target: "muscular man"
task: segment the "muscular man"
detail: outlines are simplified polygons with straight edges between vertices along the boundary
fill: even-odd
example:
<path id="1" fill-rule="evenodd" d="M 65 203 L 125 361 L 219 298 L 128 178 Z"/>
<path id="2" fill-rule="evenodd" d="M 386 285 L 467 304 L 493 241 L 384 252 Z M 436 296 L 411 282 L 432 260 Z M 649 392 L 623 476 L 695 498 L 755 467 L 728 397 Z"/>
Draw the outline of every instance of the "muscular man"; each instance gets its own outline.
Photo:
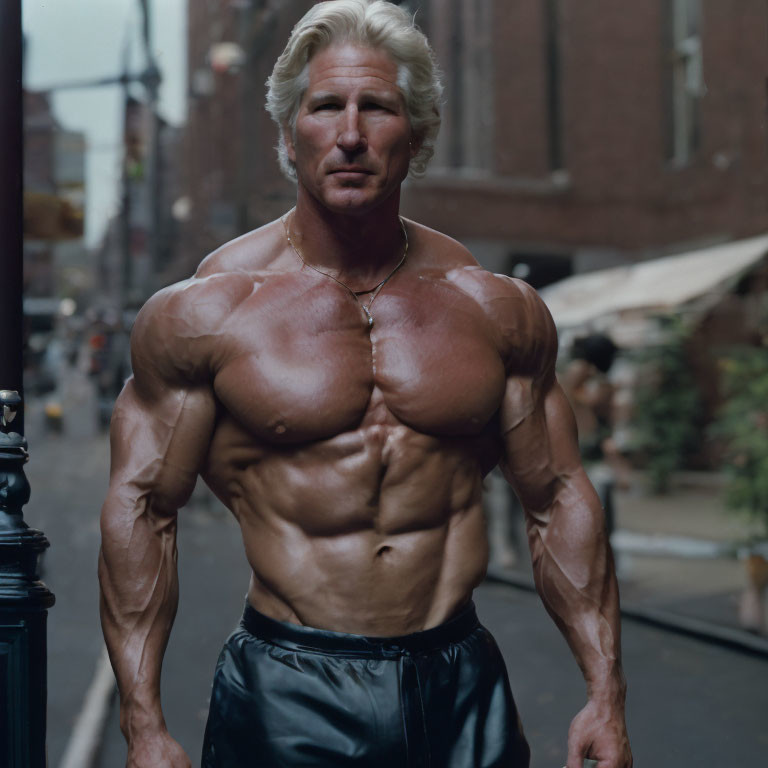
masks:
<path id="1" fill-rule="evenodd" d="M 623 716 L 625 687 L 620 664 L 617 590 L 599 502 L 580 465 L 573 419 L 554 374 L 556 335 L 548 310 L 526 284 L 485 272 L 458 242 L 398 216 L 400 186 L 409 171 L 423 171 L 437 133 L 440 89 L 428 44 L 404 12 L 387 2 L 336 0 L 315 5 L 296 27 L 270 79 L 269 108 L 281 128 L 280 162 L 298 184 L 296 207 L 281 219 L 229 243 L 205 259 L 194 278 L 157 293 L 139 314 L 132 338 L 134 374 L 118 400 L 113 420 L 111 485 L 102 515 L 102 623 L 120 690 L 121 718 L 131 768 L 182 768 L 190 761 L 166 730 L 159 698 L 161 663 L 177 605 L 176 513 L 187 502 L 198 472 L 239 521 L 252 574 L 243 620 L 224 647 L 217 667 L 203 755 L 205 768 L 384 766 L 524 768 L 529 758 L 501 657 L 492 636 L 478 623 L 470 597 L 487 570 L 487 541 L 481 504 L 482 478 L 499 463 L 525 506 L 536 583 L 546 606 L 567 639 L 586 678 L 588 701 L 570 728 L 568 768 L 580 768 L 583 756 L 598 758 L 600 768 L 632 766 Z"/>

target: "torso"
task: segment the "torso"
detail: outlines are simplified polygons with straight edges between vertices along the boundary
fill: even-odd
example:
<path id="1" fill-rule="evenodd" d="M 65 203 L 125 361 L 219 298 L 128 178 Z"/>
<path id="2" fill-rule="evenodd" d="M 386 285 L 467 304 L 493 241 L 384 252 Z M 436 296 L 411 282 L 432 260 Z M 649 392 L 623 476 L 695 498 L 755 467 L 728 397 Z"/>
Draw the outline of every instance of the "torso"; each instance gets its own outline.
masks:
<path id="1" fill-rule="evenodd" d="M 500 449 L 499 411 L 506 389 L 510 330 L 499 333 L 493 319 L 494 298 L 511 290 L 508 283 L 479 269 L 460 245 L 411 223 L 415 255 L 387 284 L 370 309 L 375 319 L 372 329 L 350 293 L 328 278 L 281 258 L 254 270 L 239 267 L 245 251 L 258 243 L 240 241 L 234 252 L 202 267 L 200 282 L 212 283 L 236 264 L 237 291 L 221 282 L 235 299 L 206 346 L 219 414 L 202 476 L 238 519 L 253 574 L 248 598 L 255 608 L 280 620 L 369 635 L 395 635 L 432 627 L 451 617 L 467 600 L 486 572 L 487 546 L 481 499 L 482 478 L 498 461 Z M 268 226 L 260 237 L 268 244 L 277 236 Z"/>

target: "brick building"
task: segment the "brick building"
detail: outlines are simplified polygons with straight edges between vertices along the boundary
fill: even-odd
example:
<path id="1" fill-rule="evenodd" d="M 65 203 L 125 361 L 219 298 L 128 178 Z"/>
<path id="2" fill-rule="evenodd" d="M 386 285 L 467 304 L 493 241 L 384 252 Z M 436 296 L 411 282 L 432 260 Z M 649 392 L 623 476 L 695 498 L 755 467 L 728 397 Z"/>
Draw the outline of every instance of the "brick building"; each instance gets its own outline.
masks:
<path id="1" fill-rule="evenodd" d="M 524 276 L 537 286 L 570 273 L 752 235 L 768 230 L 766 79 L 768 72 L 768 11 L 765 0 L 510 0 L 411 0 L 405 3 L 432 40 L 445 76 L 444 122 L 435 158 L 426 178 L 406 184 L 403 213 L 464 241 L 487 267 Z M 277 134 L 264 109 L 265 81 L 295 22 L 313 2 L 305 0 L 190 0 L 188 29 L 190 102 L 183 168 L 192 214 L 184 232 L 186 261 L 175 266 L 180 276 L 189 273 L 204 254 L 227 239 L 276 217 L 292 204 L 293 188 L 279 175 L 274 150 Z"/>
<path id="2" fill-rule="evenodd" d="M 768 229 L 768 129 L 766 125 L 766 76 L 768 72 L 768 9 L 764 0 L 656 0 L 640 3 L 629 0 L 430 0 L 421 2 L 422 20 L 446 72 L 445 132 L 440 152 L 427 178 L 409 187 L 405 206 L 413 216 L 472 245 L 479 258 L 506 272 L 534 266 L 545 255 L 556 269 L 560 255 L 577 271 L 761 233 Z"/>
<path id="3" fill-rule="evenodd" d="M 295 197 L 295 187 L 280 174 L 274 149 L 277 141 L 277 132 L 264 108 L 267 78 L 295 22 L 313 3 L 308 0 L 188 0 L 188 116 L 181 152 L 180 181 L 188 202 L 189 214 L 180 229 L 179 251 L 183 255 L 166 274 L 169 280 L 188 275 L 206 254 L 224 242 L 277 217 L 290 207 Z"/>

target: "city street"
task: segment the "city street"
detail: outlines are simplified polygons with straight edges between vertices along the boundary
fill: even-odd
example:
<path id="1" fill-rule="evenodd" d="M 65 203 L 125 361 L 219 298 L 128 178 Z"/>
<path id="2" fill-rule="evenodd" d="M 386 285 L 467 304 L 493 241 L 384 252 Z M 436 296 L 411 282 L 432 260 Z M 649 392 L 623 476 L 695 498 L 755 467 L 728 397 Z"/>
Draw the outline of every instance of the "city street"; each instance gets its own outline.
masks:
<path id="1" fill-rule="evenodd" d="M 64 369 L 60 390 L 44 398 L 31 398 L 27 404 L 26 433 L 30 448 L 30 459 L 25 469 L 32 489 L 31 499 L 24 511 L 26 521 L 31 527 L 41 529 L 52 544 L 42 559 L 42 577 L 57 598 L 48 618 L 48 741 L 50 766 L 57 766 L 90 682 L 102 643 L 98 613 L 97 557 L 99 542 L 99 510 L 108 484 L 109 448 L 107 435 L 98 431 L 91 383 L 79 370 Z M 62 433 L 45 429 L 44 405 L 49 402 L 58 401 L 64 408 Z"/>
<path id="2" fill-rule="evenodd" d="M 94 670 L 102 642 L 98 622 L 96 568 L 99 508 L 108 482 L 108 439 L 98 432 L 89 383 L 79 371 L 68 371 L 60 397 L 65 410 L 63 432 L 45 434 L 42 400 L 29 405 L 27 430 L 31 454 L 28 472 L 34 495 L 25 512 L 29 524 L 42 528 L 53 544 L 45 559 L 45 580 L 58 599 L 49 616 L 49 755 L 52 768 L 59 764 Z M 625 667 L 629 685 L 628 720 L 637 767 L 678 768 L 682 766 L 748 766 L 762 764 L 768 751 L 765 720 L 768 709 L 768 659 L 729 650 L 625 620 L 623 640 Z M 180 606 L 164 667 L 163 702 L 169 727 L 196 762 L 199 758 L 212 674 L 220 646 L 239 616 L 249 574 L 233 518 L 198 488 L 192 503 L 179 517 Z M 532 768 L 560 768 L 564 763 L 568 723 L 584 701 L 583 683 L 566 646 L 534 595 L 502 585 L 486 584 L 475 594 L 480 616 L 498 640 L 507 661 L 514 691 L 533 752 Z M 99 766 L 105 768 L 124 766 L 125 749 L 114 707 L 110 716 Z"/>
<path id="3" fill-rule="evenodd" d="M 535 768 L 563 768 L 570 723 L 587 702 L 583 674 L 534 589 L 528 536 L 579 589 L 567 607 L 553 599 L 560 624 L 585 626 L 592 646 L 604 644 L 596 621 L 586 622 L 579 597 L 607 581 L 587 602 L 603 608 L 614 562 L 620 593 L 628 727 L 636 768 L 751 768 L 768 763 L 768 145 L 765 140 L 768 4 L 762 0 L 667 0 L 655 3 L 506 3 L 495 0 L 375 0 L 262 2 L 253 0 L 0 0 L 0 167 L 0 240 L 4 257 L 0 291 L 1 430 L 26 432 L 31 498 L 21 518 L 23 441 L 5 433 L 0 479 L 0 630 L 0 768 L 125 768 L 119 698 L 99 618 L 100 512 L 110 484 L 110 409 L 133 366 L 142 382 L 116 441 L 120 453 L 108 514 L 106 611 L 120 623 L 145 620 L 176 584 L 136 542 L 142 535 L 166 534 L 208 434 L 210 480 L 248 528 L 249 504 L 259 508 L 248 549 L 264 583 L 286 593 L 303 621 L 322 623 L 300 600 L 325 608 L 353 593 L 355 612 L 393 589 L 401 596 L 452 587 L 482 570 L 480 487 L 489 545 L 487 576 L 474 595 L 480 617 L 502 649 Z M 169 730 L 199 767 L 215 667 L 222 645 L 241 616 L 251 573 L 236 519 L 200 481 L 178 517 L 179 607 L 162 669 L 162 710 Z M 38 571 L 56 601 L 47 613 L 46 710 L 40 606 L 51 602 L 30 571 L 42 539 L 50 541 Z M 381 535 L 373 554 L 348 544 L 374 522 Z M 126 700 L 136 700 L 141 680 L 122 684 Z M 376 608 L 383 632 L 392 630 L 388 609 Z M 123 502 L 148 514 L 121 517 Z"/>

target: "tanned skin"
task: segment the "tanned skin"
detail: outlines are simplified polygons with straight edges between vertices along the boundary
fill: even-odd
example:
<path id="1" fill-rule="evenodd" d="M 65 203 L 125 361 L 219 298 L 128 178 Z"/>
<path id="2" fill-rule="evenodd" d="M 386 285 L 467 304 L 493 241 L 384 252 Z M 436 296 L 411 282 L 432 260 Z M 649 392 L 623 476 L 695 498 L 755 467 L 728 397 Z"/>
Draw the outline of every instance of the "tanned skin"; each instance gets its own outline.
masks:
<path id="1" fill-rule="evenodd" d="M 413 222 L 405 222 L 410 243 L 407 259 L 372 304 L 373 328 L 352 295 L 333 280 L 303 265 L 286 240 L 285 225 L 306 261 L 359 291 L 376 285 L 398 262 L 405 247 L 398 217 L 399 189 L 419 140 L 411 133 L 393 62 L 381 51 L 339 44 L 314 55 L 295 131 L 284 134 L 299 176 L 297 207 L 285 217 L 226 245 L 204 260 L 195 277 L 157 293 L 139 314 L 132 336 L 133 373 L 116 405 L 111 434 L 112 462 L 110 489 L 103 511 L 100 564 L 102 626 L 120 688 L 121 726 L 127 740 L 129 768 L 187 768 L 190 760 L 167 732 L 160 704 L 160 667 L 177 607 L 176 530 L 178 510 L 187 502 L 199 474 L 238 520 L 252 573 L 248 599 L 255 609 L 278 620 L 349 633 L 396 636 L 438 626 L 466 604 L 486 573 L 488 549 L 481 499 L 483 477 L 499 463 L 525 507 L 536 583 L 543 602 L 565 636 L 586 678 L 588 702 L 570 728 L 568 768 L 580 768 L 584 755 L 599 759 L 599 768 L 630 768 L 632 763 L 624 722 L 625 687 L 620 662 L 617 588 L 599 501 L 581 466 L 573 416 L 554 375 L 556 336 L 551 318 L 536 293 L 522 282 L 485 272 L 459 243 Z"/>

